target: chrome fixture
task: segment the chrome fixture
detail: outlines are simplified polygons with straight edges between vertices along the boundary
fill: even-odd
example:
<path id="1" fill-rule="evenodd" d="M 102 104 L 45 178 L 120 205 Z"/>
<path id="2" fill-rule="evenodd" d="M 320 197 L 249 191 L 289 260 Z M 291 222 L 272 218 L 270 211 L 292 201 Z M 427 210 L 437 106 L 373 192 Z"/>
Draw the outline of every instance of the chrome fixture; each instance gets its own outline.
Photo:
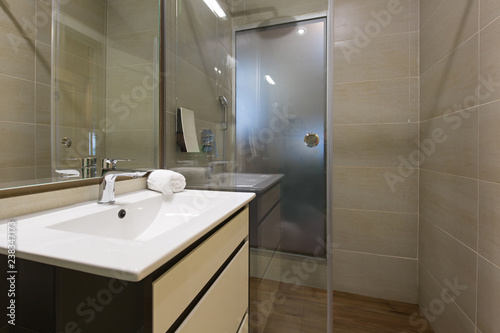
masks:
<path id="1" fill-rule="evenodd" d="M 215 139 L 215 135 L 213 133 L 210 129 L 203 129 L 201 133 L 201 142 L 203 149 L 202 147 L 203 152 L 207 153 L 216 157 L 217 157 L 217 151 Z"/>
<path id="2" fill-rule="evenodd" d="M 71 139 L 70 139 L 66 137 L 64 137 L 61 142 L 61 143 L 64 149 L 65 148 L 70 148 L 72 144 L 72 143 Z"/>
<path id="3" fill-rule="evenodd" d="M 117 163 L 120 162 L 128 162 L 135 161 L 132 159 L 120 159 L 106 158 L 102 158 L 101 161 L 101 176 L 103 176 L 110 171 L 114 171 L 117 170 Z"/>
<path id="4" fill-rule="evenodd" d="M 307 147 L 312 148 L 316 147 L 320 143 L 320 139 L 318 135 L 314 133 L 308 133 L 304 138 L 304 142 Z"/>
<path id="5" fill-rule="evenodd" d="M 221 123 L 222 130 L 226 130 L 228 127 L 228 102 L 226 98 L 222 95 L 220 96 L 219 97 L 219 103 L 222 105 L 224 114 L 224 118 L 222 124 Z"/>
<path id="6" fill-rule="evenodd" d="M 81 167 L 82 179 L 92 178 L 97 176 L 97 158 L 95 157 L 86 157 L 81 159 Z"/>
<path id="7" fill-rule="evenodd" d="M 97 202 L 99 204 L 112 204 L 116 201 L 114 199 L 115 189 L 115 182 L 117 177 L 121 177 L 138 178 L 142 177 L 148 172 L 133 172 L 113 171 L 109 171 L 101 178 L 99 186 L 99 198 Z"/>

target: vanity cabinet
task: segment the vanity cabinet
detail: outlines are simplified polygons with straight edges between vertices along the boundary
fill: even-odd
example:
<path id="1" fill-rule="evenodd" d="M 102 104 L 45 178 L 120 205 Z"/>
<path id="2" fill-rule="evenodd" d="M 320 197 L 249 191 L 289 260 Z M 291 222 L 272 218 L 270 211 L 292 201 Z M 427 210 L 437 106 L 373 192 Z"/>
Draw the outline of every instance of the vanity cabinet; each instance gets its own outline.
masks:
<path id="1" fill-rule="evenodd" d="M 249 249 L 248 234 L 249 208 L 244 207 L 221 223 L 165 264 L 141 281 L 133 282 L 120 279 L 120 272 L 113 272 L 115 279 L 20 259 L 20 269 L 17 282 L 20 291 L 16 299 L 18 311 L 16 327 L 10 327 L 5 320 L 0 328 L 0 333 L 14 332 L 25 332 L 21 328 L 27 328 L 26 332 L 90 333 L 107 333 L 111 332 L 130 333 L 163 333 L 167 332 L 194 333 L 248 332 L 248 253 Z"/>
<path id="2" fill-rule="evenodd" d="M 243 242 L 243 246 L 239 246 L 248 234 L 248 210 L 244 210 L 224 226 L 187 255 L 174 266 L 153 282 L 153 333 L 164 333 L 177 323 L 179 318 L 185 318 L 180 324 L 176 332 L 188 333 L 209 332 L 237 332 L 247 310 L 248 300 L 248 241 Z M 204 291 L 210 284 L 209 290 Z M 216 277 L 215 281 L 211 282 Z"/>

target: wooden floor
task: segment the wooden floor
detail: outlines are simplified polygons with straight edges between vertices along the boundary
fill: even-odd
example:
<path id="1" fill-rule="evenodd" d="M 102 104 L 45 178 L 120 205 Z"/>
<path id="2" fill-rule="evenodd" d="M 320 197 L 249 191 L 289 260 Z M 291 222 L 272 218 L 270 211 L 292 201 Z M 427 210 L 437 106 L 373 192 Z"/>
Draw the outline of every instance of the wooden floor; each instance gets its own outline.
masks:
<path id="1" fill-rule="evenodd" d="M 325 290 L 307 287 L 299 287 L 294 284 L 287 284 L 274 281 L 251 278 L 250 285 L 250 333 L 322 333 L 326 332 L 327 295 Z M 339 292 L 334 292 L 333 312 L 334 326 L 334 333 L 429 333 L 433 332 L 416 305 L 379 299 Z"/>

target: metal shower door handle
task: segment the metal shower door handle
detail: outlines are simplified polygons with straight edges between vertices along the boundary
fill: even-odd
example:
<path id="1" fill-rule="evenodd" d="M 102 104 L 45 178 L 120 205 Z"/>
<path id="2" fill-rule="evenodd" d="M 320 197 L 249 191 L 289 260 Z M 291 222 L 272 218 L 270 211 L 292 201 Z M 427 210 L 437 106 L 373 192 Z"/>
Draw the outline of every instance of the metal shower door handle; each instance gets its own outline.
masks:
<path id="1" fill-rule="evenodd" d="M 304 138 L 304 142 L 307 147 L 312 148 L 316 147 L 320 143 L 320 139 L 318 135 L 314 133 L 307 133 Z"/>

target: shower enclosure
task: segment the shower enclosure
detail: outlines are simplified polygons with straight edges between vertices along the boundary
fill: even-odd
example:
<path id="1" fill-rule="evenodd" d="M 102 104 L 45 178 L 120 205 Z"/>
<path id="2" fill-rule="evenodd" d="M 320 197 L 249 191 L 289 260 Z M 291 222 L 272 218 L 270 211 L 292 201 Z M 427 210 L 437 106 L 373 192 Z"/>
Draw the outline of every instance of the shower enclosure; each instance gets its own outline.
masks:
<path id="1" fill-rule="evenodd" d="M 258 304 L 269 298 L 269 287 L 277 293 L 298 285 L 325 288 L 325 271 L 318 267 L 325 267 L 326 195 L 325 152 L 326 70 L 326 18 L 317 18 L 236 31 L 236 128 L 237 164 L 243 173 L 270 175 L 280 174 L 280 199 L 267 218 L 250 222 L 251 257 L 250 262 L 252 297 L 250 309 L 251 328 L 258 332 L 271 332 L 275 326 L 279 326 L 278 316 L 271 313 L 268 319 Z M 326 331 L 326 297 L 324 307 L 316 316 L 325 316 L 315 322 L 325 323 L 322 331 Z M 306 322 L 304 314 L 300 313 L 302 330 L 311 324 Z M 258 196 L 256 200 L 269 200 L 265 193 Z M 290 308 L 303 306 L 288 300 Z M 307 269 L 301 274 L 296 271 L 297 267 Z M 275 312 L 279 313 L 280 304 L 274 304 Z"/>
<path id="2" fill-rule="evenodd" d="M 252 0 L 216 1 L 221 10 L 210 9 L 215 1 L 189 0 L 172 1 L 167 16 L 175 33 L 168 33 L 167 38 L 176 37 L 167 44 L 166 60 L 170 65 L 170 79 L 176 83 L 167 86 L 167 138 L 175 137 L 176 110 L 181 107 L 192 111 L 201 152 L 185 152 L 167 140 L 166 168 L 175 169 L 186 176 L 188 188 L 255 192 L 257 196 L 250 205 L 250 289 L 249 322 L 251 332 L 279 332 L 288 331 L 327 332 L 327 326 L 327 204 L 326 155 L 327 65 L 327 1 L 267 1 L 264 7 L 261 2 Z"/>

